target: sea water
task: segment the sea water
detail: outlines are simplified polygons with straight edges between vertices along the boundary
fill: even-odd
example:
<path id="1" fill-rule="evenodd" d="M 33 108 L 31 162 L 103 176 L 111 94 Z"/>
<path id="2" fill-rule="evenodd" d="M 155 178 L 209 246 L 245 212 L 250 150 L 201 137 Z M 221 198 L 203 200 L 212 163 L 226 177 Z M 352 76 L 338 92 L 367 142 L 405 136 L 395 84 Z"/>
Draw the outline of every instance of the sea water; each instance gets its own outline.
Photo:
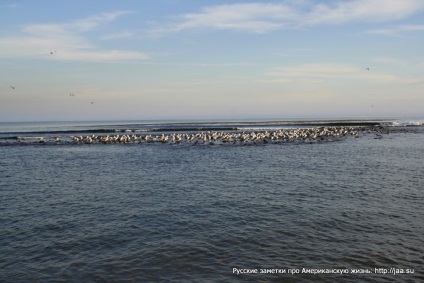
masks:
<path id="1" fill-rule="evenodd" d="M 177 144 L 76 144 L 64 141 L 57 143 L 48 139 L 59 135 L 63 141 L 68 136 L 81 133 L 112 134 L 108 131 L 170 132 L 180 130 L 189 131 L 223 129 L 237 131 L 318 125 L 281 122 L 265 123 L 237 123 L 212 124 L 138 123 L 85 123 L 53 125 L 2 124 L 0 150 L 0 282 L 250 282 L 359 282 L 416 282 L 424 280 L 424 220 L 424 131 L 421 123 L 410 127 L 393 123 L 395 130 L 381 136 L 373 134 L 321 143 L 292 143 L 233 146 Z M 48 142 L 40 144 L 37 140 L 41 134 Z M 19 141 L 17 137 L 30 138 Z"/>

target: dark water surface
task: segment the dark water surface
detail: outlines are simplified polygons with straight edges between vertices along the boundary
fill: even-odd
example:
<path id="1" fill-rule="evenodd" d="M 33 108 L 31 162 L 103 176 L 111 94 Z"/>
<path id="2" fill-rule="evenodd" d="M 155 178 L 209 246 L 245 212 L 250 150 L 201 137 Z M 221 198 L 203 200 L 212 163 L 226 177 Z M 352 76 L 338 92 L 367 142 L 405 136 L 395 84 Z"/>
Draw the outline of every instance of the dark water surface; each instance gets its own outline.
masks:
<path id="1" fill-rule="evenodd" d="M 376 140 L 372 135 L 319 144 L 273 144 L 253 146 L 202 146 L 147 144 L 35 145 L 0 147 L 0 282 L 228 282 L 232 281 L 275 282 L 317 281 L 322 282 L 416 282 L 424 280 L 424 169 L 424 135 L 422 131 L 413 133 L 392 133 Z M 278 269 L 282 270 L 299 269 L 299 274 L 236 274 L 233 269 Z M 308 274 L 302 269 L 348 269 L 350 274 Z M 413 274 L 381 274 L 386 268 L 388 272 L 413 270 Z M 351 269 L 362 269 L 362 274 L 352 274 Z"/>

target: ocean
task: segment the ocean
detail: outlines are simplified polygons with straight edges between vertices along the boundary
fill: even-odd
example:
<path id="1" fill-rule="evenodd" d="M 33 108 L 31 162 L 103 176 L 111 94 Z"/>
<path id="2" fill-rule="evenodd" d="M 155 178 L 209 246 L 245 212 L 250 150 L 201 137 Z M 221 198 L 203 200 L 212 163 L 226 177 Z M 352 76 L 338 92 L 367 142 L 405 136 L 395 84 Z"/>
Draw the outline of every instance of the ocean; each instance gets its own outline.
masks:
<path id="1" fill-rule="evenodd" d="M 423 120 L 384 120 L 287 120 L 264 121 L 141 121 L 0 123 L 0 282 L 415 282 L 424 281 L 424 127 Z"/>

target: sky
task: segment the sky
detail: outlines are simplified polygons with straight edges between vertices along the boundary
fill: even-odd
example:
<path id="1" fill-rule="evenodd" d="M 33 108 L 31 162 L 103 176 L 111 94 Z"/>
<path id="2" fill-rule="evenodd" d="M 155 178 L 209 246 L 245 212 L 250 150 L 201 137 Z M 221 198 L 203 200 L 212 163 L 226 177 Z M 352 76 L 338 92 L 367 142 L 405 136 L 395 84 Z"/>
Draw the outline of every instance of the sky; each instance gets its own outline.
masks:
<path id="1" fill-rule="evenodd" d="M 55 1 L 51 0 L 0 0 L 0 122 L 21 121 L 140 120 L 199 120 L 313 118 L 388 118 L 424 116 L 424 0 L 281 0 L 277 1 L 165 0 L 146 1 L 130 0 Z"/>

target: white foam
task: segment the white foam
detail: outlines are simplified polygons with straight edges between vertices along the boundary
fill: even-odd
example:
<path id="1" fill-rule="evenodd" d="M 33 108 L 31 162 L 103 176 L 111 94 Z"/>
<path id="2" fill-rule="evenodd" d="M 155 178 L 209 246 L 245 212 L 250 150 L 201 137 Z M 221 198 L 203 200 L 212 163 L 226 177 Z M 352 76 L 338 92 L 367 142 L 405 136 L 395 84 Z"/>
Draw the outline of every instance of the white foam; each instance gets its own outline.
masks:
<path id="1" fill-rule="evenodd" d="M 411 120 L 407 121 L 395 121 L 389 126 L 395 126 L 399 127 L 406 126 L 422 126 L 424 125 L 424 121 L 422 120 Z"/>

